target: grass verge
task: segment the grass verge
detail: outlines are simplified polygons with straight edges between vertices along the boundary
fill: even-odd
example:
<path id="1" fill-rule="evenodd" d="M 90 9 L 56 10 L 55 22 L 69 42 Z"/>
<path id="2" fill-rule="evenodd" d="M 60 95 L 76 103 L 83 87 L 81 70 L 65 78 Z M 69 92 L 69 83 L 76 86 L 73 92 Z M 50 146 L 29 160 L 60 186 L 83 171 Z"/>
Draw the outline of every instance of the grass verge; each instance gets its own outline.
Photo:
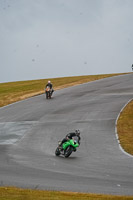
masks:
<path id="1" fill-rule="evenodd" d="M 133 99 L 123 110 L 121 113 L 117 122 L 117 130 L 120 143 L 123 149 L 128 153 L 133 155 Z"/>
<path id="2" fill-rule="evenodd" d="M 97 194 L 77 193 L 71 192 L 66 192 L 50 191 L 46 191 L 23 189 L 12 187 L 0 187 L 0 200 L 67 200 L 88 200 L 133 200 L 133 197 L 131 196 L 116 196 Z"/>

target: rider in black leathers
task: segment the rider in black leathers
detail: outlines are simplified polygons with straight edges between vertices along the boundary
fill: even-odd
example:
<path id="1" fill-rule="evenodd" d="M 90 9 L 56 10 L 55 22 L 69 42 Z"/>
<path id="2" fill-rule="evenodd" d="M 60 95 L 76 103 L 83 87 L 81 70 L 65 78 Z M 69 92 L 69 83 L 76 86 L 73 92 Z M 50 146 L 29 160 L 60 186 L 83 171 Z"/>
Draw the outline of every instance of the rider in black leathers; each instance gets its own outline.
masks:
<path id="1" fill-rule="evenodd" d="M 79 145 L 80 145 L 80 139 L 81 141 L 80 132 L 79 130 L 75 130 L 75 132 L 69 133 L 68 133 L 64 139 L 62 141 L 59 146 L 60 147 L 62 148 L 62 144 L 67 141 L 71 139 L 76 136 L 77 136 Z"/>
<path id="2" fill-rule="evenodd" d="M 54 92 L 52 83 L 50 82 L 52 81 L 48 81 L 48 84 L 47 82 L 46 87 L 49 87 L 53 94 L 53 92 Z"/>

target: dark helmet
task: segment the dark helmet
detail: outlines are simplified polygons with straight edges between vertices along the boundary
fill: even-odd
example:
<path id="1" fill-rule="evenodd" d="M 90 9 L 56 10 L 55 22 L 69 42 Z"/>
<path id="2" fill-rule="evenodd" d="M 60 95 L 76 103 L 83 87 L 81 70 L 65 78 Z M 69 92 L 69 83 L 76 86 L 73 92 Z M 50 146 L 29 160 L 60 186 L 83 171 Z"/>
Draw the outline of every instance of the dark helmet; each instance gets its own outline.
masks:
<path id="1" fill-rule="evenodd" d="M 79 130 L 75 130 L 75 133 L 78 137 L 80 135 L 80 131 Z"/>

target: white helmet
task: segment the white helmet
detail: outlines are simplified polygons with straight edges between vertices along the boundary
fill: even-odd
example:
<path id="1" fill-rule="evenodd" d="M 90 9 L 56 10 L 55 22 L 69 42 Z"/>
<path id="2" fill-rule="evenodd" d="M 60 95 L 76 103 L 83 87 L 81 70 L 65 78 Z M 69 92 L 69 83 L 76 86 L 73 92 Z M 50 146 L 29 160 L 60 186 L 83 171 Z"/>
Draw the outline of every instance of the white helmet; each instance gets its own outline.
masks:
<path id="1" fill-rule="evenodd" d="M 48 82 L 49 83 L 51 83 L 50 79 Z"/>

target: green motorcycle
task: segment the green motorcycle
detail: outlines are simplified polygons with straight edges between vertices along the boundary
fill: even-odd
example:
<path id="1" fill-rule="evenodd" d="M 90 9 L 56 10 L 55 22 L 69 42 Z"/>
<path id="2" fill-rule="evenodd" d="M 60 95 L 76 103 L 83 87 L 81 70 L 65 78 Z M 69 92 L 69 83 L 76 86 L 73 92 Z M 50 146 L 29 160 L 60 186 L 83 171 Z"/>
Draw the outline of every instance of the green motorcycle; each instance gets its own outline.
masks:
<path id="1" fill-rule="evenodd" d="M 69 140 L 64 143 L 63 142 L 62 149 L 60 146 L 57 147 L 55 151 L 55 155 L 57 156 L 62 155 L 66 158 L 70 156 L 74 150 L 75 153 L 77 147 L 79 147 L 79 142 L 78 144 L 77 140 L 71 139 Z M 61 142 L 59 140 L 59 145 L 60 145 Z"/>

